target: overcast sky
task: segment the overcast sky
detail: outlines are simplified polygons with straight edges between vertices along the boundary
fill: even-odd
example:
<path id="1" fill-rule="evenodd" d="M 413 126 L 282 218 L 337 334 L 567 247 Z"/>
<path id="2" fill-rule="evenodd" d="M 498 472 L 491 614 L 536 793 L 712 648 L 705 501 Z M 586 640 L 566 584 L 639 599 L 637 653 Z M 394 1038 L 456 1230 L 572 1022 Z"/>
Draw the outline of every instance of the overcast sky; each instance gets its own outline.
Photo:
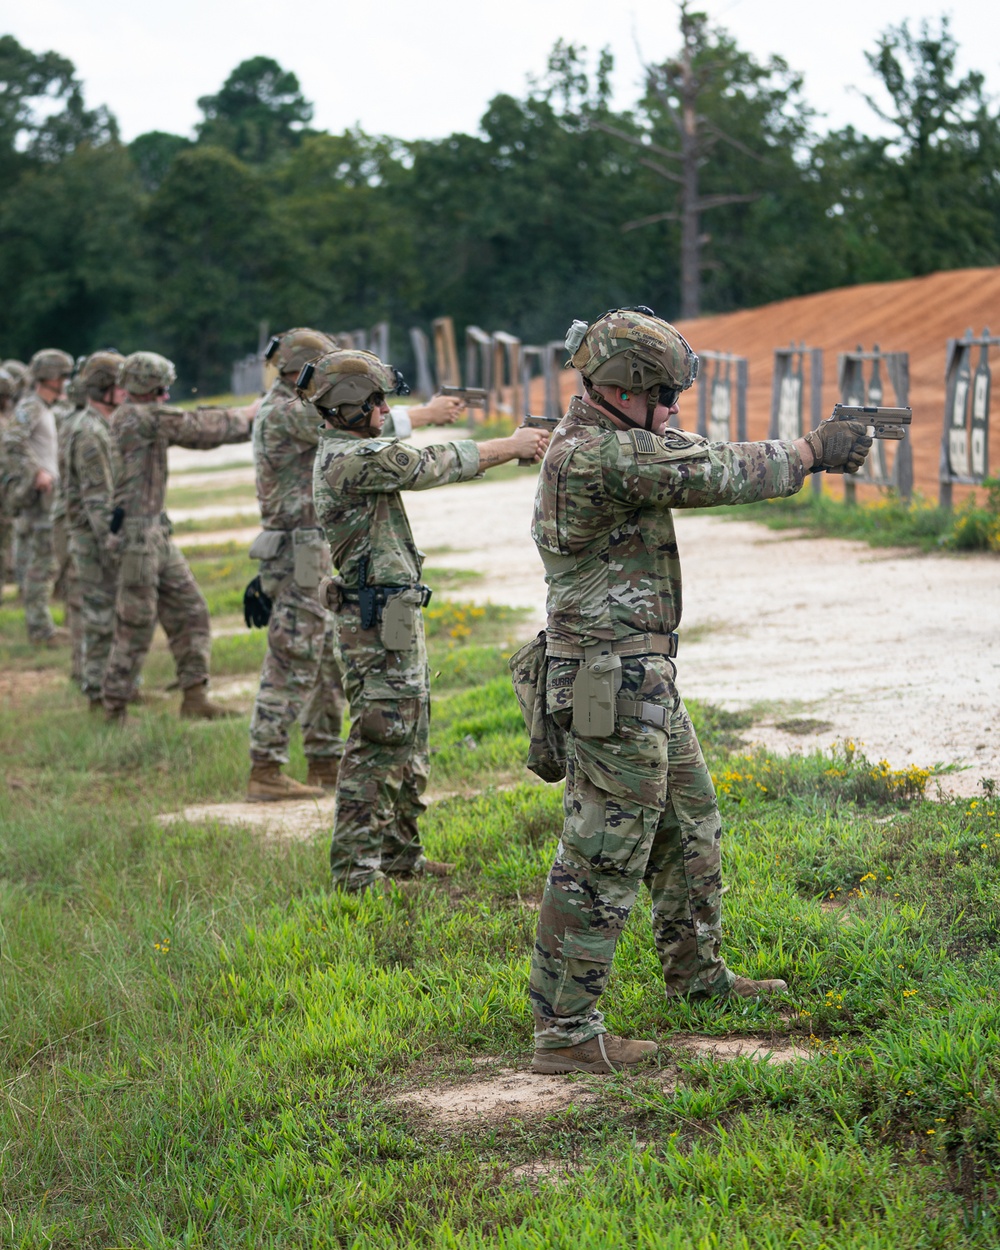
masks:
<path id="1" fill-rule="evenodd" d="M 200 116 L 196 98 L 216 91 L 236 63 L 253 55 L 268 54 L 298 75 L 305 96 L 315 104 L 314 126 L 335 131 L 358 122 L 366 131 L 412 138 L 475 130 L 488 100 L 498 92 L 523 93 L 528 74 L 542 74 L 548 52 L 558 37 L 596 50 L 608 44 L 614 53 L 616 104 L 626 107 L 636 99 L 641 59 L 660 60 L 678 48 L 677 8 L 670 0 L 504 0 L 494 4 L 451 0 L 381 0 L 377 3 L 300 0 L 293 5 L 276 0 L 35 0 L 27 4 L 4 0 L 0 29 L 36 51 L 55 49 L 76 63 L 90 105 L 107 104 L 118 118 L 125 140 L 152 128 L 189 134 Z M 872 91 L 874 84 L 863 54 L 889 24 L 950 13 L 963 67 L 983 70 L 990 90 L 1000 95 L 1000 3 L 996 0 L 823 0 L 703 0 L 700 6 L 760 59 L 777 52 L 805 76 L 805 96 L 833 127 L 851 122 L 872 132 L 878 125 L 856 89 Z"/>

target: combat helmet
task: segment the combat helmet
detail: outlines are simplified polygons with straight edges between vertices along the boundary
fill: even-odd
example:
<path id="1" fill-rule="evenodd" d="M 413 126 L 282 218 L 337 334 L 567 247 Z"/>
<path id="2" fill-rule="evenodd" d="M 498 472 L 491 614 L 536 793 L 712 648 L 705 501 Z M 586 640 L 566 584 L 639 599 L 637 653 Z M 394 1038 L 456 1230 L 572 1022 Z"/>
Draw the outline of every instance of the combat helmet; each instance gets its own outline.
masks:
<path id="1" fill-rule="evenodd" d="M 158 353 L 143 351 L 139 351 L 131 354 L 120 362 L 117 378 L 118 384 L 125 388 L 131 395 L 142 395 L 166 390 L 177 379 L 173 363 Z"/>
<path id="2" fill-rule="evenodd" d="M 29 383 L 29 369 L 25 363 L 16 359 L 9 359 L 3 361 L 0 367 L 13 378 L 17 386 L 17 398 Z"/>
<path id="3" fill-rule="evenodd" d="M 336 345 L 334 340 L 321 332 L 308 328 L 294 328 L 272 337 L 264 353 L 264 360 L 274 366 L 279 373 L 294 373 L 297 377 L 306 364 L 316 361 L 321 356 L 335 349 Z"/>
<path id="4" fill-rule="evenodd" d="M 13 403 L 18 397 L 20 393 L 20 385 L 17 379 L 4 367 L 0 365 L 0 407 Z"/>
<path id="5" fill-rule="evenodd" d="M 318 361 L 304 365 L 295 387 L 300 397 L 312 403 L 330 424 L 349 429 L 361 429 L 367 425 L 371 414 L 389 394 L 406 395 L 410 391 L 400 372 L 372 353 L 358 349 L 335 349 L 322 356 Z"/>
<path id="6" fill-rule="evenodd" d="M 111 349 L 94 352 L 84 360 L 74 380 L 86 397 L 101 402 L 109 390 L 116 386 L 120 369 L 125 359 L 118 351 Z"/>
<path id="7" fill-rule="evenodd" d="M 29 375 L 33 382 L 54 380 L 71 376 L 74 369 L 74 360 L 69 354 L 58 349 L 51 348 L 40 350 L 32 356 L 29 366 Z"/>
<path id="8" fill-rule="evenodd" d="M 692 385 L 698 374 L 699 359 L 677 329 L 643 305 L 609 310 L 592 324 L 575 320 L 567 335 L 566 347 L 572 354 L 567 366 L 580 370 L 590 400 L 633 426 L 638 423 L 595 391 L 595 385 L 619 387 L 624 390 L 647 395 L 646 429 L 651 429 L 653 412 L 658 404 L 672 405 L 680 394 Z"/>

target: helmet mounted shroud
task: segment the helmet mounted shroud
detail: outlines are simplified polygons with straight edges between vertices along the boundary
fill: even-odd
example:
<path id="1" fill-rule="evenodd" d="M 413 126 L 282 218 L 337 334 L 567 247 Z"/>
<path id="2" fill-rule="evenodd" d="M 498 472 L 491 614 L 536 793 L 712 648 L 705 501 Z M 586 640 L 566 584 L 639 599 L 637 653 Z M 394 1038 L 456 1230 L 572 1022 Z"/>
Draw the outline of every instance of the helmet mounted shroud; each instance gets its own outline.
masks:
<path id="1" fill-rule="evenodd" d="M 409 394 L 409 389 L 399 370 L 387 364 L 372 353 L 358 349 L 335 349 L 302 367 L 296 385 L 297 393 L 316 407 L 329 425 L 361 433 L 369 426 L 372 413 L 382 405 L 388 394 Z"/>
<path id="2" fill-rule="evenodd" d="M 584 330 L 582 322 L 575 321 L 567 334 L 566 348 L 573 353 L 567 365 L 579 369 L 590 401 L 632 427 L 652 430 L 654 409 L 660 404 L 672 407 L 682 391 L 691 386 L 698 374 L 698 358 L 680 332 L 669 323 L 659 318 L 646 305 L 609 310 Z M 643 425 L 596 391 L 596 386 L 610 386 L 646 395 L 646 417 Z"/>

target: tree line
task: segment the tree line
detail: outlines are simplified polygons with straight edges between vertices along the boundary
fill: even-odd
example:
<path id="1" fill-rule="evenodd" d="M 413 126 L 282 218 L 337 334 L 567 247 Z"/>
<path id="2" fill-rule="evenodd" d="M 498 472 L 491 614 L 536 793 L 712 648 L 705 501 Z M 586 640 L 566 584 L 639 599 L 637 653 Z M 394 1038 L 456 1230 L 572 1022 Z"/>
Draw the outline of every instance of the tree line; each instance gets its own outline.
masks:
<path id="1" fill-rule="evenodd" d="M 159 349 L 177 362 L 185 389 L 225 390 L 231 360 L 256 347 L 259 323 L 351 329 L 387 319 L 397 331 L 396 359 L 408 354 L 402 331 L 443 313 L 540 342 L 560 335 L 570 320 L 622 303 L 648 302 L 665 316 L 734 309 L 843 285 L 1000 262 L 1000 117 L 979 72 L 959 74 L 949 21 L 890 27 L 869 54 L 873 110 L 889 133 L 875 138 L 852 127 L 825 131 L 804 97 L 802 79 L 779 57 L 758 61 L 704 15 L 681 5 L 678 53 L 647 65 L 643 90 L 628 110 L 611 107 L 612 56 L 560 42 L 521 97 L 499 94 L 487 106 L 478 132 L 422 141 L 316 129 L 295 75 L 263 55 L 238 64 L 217 93 L 197 101 L 203 115 L 193 138 L 153 131 L 124 144 L 107 108 L 88 108 L 72 62 L 54 52 L 32 52 L 7 35 L 0 45 L 0 353 L 24 357 L 43 344 L 81 353 L 105 345 Z"/>

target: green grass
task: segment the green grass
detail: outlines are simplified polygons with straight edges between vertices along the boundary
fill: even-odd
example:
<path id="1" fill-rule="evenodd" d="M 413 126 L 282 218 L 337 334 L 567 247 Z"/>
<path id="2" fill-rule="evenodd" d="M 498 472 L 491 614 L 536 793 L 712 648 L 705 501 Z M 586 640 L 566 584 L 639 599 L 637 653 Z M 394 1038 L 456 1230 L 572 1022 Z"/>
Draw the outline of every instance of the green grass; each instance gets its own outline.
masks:
<path id="1" fill-rule="evenodd" d="M 771 500 L 737 509 L 728 508 L 709 510 L 730 519 L 758 521 L 775 530 L 803 529 L 811 536 L 833 536 L 858 539 L 876 547 L 916 547 L 924 550 L 977 551 L 1000 551 L 1000 484 L 987 482 L 986 500 L 982 502 L 975 493 L 956 511 L 951 512 L 930 504 L 918 497 L 908 504 L 889 490 L 872 503 L 847 504 L 827 493 L 816 496 L 807 490 L 787 499 Z"/>
<path id="2" fill-rule="evenodd" d="M 156 822 L 155 815 L 190 802 L 236 798 L 246 784 L 246 722 L 182 723 L 165 700 L 139 710 L 125 733 L 112 733 L 87 715 L 65 677 L 65 653 L 43 653 L 41 672 L 19 655 L 17 608 L 7 603 L 0 618 L 0 663 L 10 683 L 0 704 L 0 1143 L 0 1244 L 16 1247 L 487 1247 L 864 1248 L 996 1247 L 996 1178 L 1000 1157 L 1000 807 L 996 798 L 938 804 L 920 799 L 921 773 L 893 774 L 850 748 L 785 761 L 737 746 L 747 717 L 691 707 L 716 777 L 725 824 L 726 954 L 737 972 L 786 976 L 791 992 L 779 1003 L 666 1003 L 642 904 L 624 932 L 604 1006 L 614 1030 L 658 1038 L 681 1080 L 676 1092 L 655 1072 L 588 1083 L 598 1101 L 537 1119 L 443 1130 L 392 1099 L 407 1088 L 483 1076 L 472 1060 L 522 1063 L 532 1047 L 524 986 L 538 900 L 561 825 L 561 788 L 530 783 L 520 765 L 527 744 L 506 678 L 503 614 L 464 615 L 468 638 L 451 638 L 444 622 L 428 643 L 435 682 L 431 787 L 460 793 L 432 807 L 423 824 L 428 853 L 459 865 L 452 881 L 358 899 L 328 891 L 325 829 L 306 841 L 268 840 L 245 828 Z M 814 1057 L 800 1064 L 710 1063 L 681 1052 L 676 1039 L 690 1033 L 797 1039 Z M 260 663 L 264 635 L 256 630 L 216 641 L 213 671 L 252 674 Z M 245 573 L 239 552 L 222 551 L 194 564 L 207 593 L 222 600 Z M 569 1169 L 556 1183 L 516 1181 L 510 1170 L 532 1160 L 555 1160 Z M 158 650 L 146 671 L 150 688 L 170 676 L 169 656 Z M 304 774 L 297 743 L 290 771 Z"/>

